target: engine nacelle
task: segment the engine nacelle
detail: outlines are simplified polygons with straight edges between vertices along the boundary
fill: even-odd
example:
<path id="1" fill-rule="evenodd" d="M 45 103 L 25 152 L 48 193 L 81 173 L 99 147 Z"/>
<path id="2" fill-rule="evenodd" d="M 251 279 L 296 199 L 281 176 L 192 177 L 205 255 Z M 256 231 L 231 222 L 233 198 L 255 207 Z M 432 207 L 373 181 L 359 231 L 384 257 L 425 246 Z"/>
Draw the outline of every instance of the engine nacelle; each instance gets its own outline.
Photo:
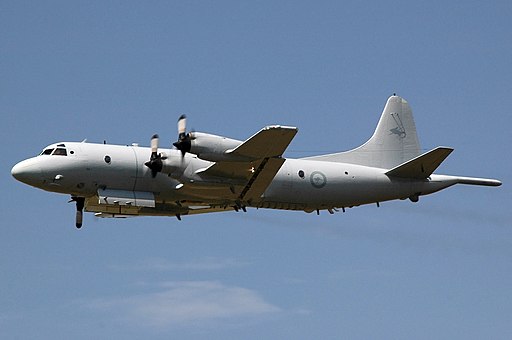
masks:
<path id="1" fill-rule="evenodd" d="M 206 133 L 196 132 L 191 132 L 191 143 L 189 152 L 196 155 L 201 159 L 215 162 L 220 161 L 244 161 L 247 159 L 241 159 L 234 155 L 230 155 L 229 151 L 234 149 L 240 145 L 242 141 L 232 139 L 221 136 Z"/>

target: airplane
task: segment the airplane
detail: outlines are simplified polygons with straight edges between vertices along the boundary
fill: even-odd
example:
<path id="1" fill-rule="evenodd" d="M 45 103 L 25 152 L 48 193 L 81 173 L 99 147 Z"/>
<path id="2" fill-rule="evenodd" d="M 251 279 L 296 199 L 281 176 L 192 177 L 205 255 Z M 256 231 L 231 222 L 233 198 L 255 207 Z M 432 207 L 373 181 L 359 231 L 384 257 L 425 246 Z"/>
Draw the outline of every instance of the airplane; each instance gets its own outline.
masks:
<path id="1" fill-rule="evenodd" d="M 501 186 L 500 180 L 433 174 L 438 167 L 454 149 L 440 146 L 426 152 L 421 150 L 411 109 L 407 101 L 394 94 L 388 98 L 374 134 L 367 142 L 354 150 L 295 159 L 283 157 L 284 152 L 298 131 L 296 127 L 276 125 L 266 126 L 245 141 L 199 132 L 186 132 L 186 118 L 183 114 L 178 121 L 178 140 L 173 144 L 175 148 L 159 149 L 159 135 L 152 136 L 150 148 L 133 145 L 115 145 L 81 142 L 60 142 L 47 146 L 38 156 L 21 161 L 12 168 L 11 173 L 14 178 L 24 183 L 47 191 L 71 195 L 71 201 L 76 203 L 76 228 L 82 227 L 84 210 L 106 218 L 145 216 L 174 216 L 179 220 L 186 215 L 227 211 L 246 211 L 247 207 L 304 211 L 310 213 L 326 210 L 331 214 L 340 209 L 345 212 L 346 208 L 398 199 L 418 202 L 420 196 L 431 194 L 456 184 Z"/>

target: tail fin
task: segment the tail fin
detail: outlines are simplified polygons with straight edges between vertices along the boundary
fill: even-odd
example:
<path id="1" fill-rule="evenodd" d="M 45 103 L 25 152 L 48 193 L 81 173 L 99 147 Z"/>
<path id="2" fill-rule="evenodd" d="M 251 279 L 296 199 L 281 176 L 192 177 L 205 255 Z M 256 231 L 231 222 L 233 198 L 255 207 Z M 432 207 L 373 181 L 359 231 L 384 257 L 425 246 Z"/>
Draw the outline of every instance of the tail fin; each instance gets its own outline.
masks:
<path id="1" fill-rule="evenodd" d="M 367 166 L 389 169 L 393 168 L 420 155 L 421 151 L 417 135 L 411 108 L 406 100 L 393 94 L 387 101 L 374 134 L 366 143 L 359 147 L 352 150 L 333 154 L 310 157 L 306 159 L 356 164 Z"/>

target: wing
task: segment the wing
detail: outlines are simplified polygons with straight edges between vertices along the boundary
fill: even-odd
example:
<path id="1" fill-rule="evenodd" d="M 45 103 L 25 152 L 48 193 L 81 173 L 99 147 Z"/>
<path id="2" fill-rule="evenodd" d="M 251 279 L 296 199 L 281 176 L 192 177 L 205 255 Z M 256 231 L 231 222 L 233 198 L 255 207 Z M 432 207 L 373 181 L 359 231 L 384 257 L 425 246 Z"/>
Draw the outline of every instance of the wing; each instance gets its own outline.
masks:
<path id="1" fill-rule="evenodd" d="M 298 129 L 294 127 L 281 126 L 275 125 L 277 126 L 268 126 L 262 129 L 237 147 L 231 150 L 227 150 L 226 154 L 231 155 L 237 158 L 256 159 L 260 159 L 270 157 L 280 157 L 298 131 Z"/>
<path id="2" fill-rule="evenodd" d="M 241 184 L 242 188 L 239 192 L 236 192 L 237 199 L 242 202 L 248 202 L 258 199 L 268 186 L 285 161 L 282 157 L 284 152 L 297 132 L 297 128 L 284 126 L 269 126 L 264 128 L 234 149 L 226 151 L 226 153 L 233 155 L 235 159 L 246 159 L 249 161 L 233 162 L 217 162 L 205 169 L 200 170 L 196 173 L 206 180 L 211 179 L 228 183 L 234 183 Z"/>

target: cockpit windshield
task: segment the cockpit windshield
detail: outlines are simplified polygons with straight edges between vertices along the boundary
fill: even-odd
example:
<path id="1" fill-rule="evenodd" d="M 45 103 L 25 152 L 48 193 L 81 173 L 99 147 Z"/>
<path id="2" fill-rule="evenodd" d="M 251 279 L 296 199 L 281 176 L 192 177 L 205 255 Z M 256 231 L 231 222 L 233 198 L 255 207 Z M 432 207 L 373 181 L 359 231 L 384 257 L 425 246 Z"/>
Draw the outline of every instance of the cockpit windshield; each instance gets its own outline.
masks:
<path id="1" fill-rule="evenodd" d="M 53 151 L 52 155 L 56 155 L 67 156 L 67 153 L 65 148 L 56 148 L 54 152 Z"/>
<path id="2" fill-rule="evenodd" d="M 64 144 L 58 144 L 57 147 L 49 147 L 43 150 L 40 155 L 54 155 L 67 156 L 67 152 Z"/>

